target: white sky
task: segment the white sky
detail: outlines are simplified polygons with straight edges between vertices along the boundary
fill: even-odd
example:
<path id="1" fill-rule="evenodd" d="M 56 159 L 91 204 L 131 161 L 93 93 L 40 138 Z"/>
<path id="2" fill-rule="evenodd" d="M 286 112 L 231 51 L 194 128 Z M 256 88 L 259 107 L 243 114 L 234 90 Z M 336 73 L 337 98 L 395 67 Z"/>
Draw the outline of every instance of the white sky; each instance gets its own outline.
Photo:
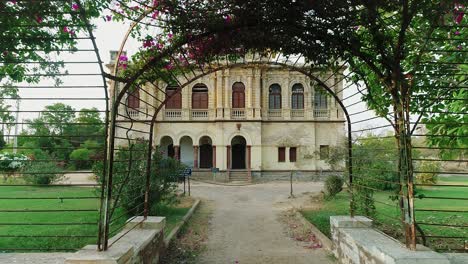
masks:
<path id="1" fill-rule="evenodd" d="M 21 103 L 21 111 L 37 111 L 45 106 L 58 102 L 62 102 L 71 105 L 77 110 L 86 107 L 96 107 L 101 110 L 105 109 L 104 101 L 99 99 L 104 98 L 104 91 L 102 88 L 86 89 L 75 87 L 76 88 L 40 89 L 20 89 Z M 96 21 L 97 28 L 94 33 L 101 58 L 107 64 L 110 60 L 110 51 L 119 49 L 122 40 L 128 28 L 128 24 L 124 24 L 112 22 L 105 22 L 101 20 Z M 65 76 L 62 78 L 64 86 L 71 86 L 84 85 L 88 86 L 97 85 L 102 85 L 102 78 L 99 76 Z M 69 73 L 99 73 L 99 69 L 96 63 L 88 64 L 67 64 L 66 67 Z M 72 61 L 87 62 L 96 60 L 94 52 L 80 52 L 73 54 L 61 54 L 60 56 L 66 61 Z M 363 122 L 355 125 L 357 129 L 379 126 L 387 123 L 382 119 Z M 133 54 L 141 45 L 134 40 L 130 39 L 125 49 L 129 55 Z M 360 103 L 348 108 L 349 112 L 352 113 L 365 110 L 365 103 Z M 353 116 L 353 120 L 359 120 L 366 119 L 374 115 L 370 111 L 359 115 Z M 21 113 L 19 120 L 37 117 L 39 113 Z M 79 47 L 85 49 L 92 49 L 91 41 L 87 40 L 80 42 Z M 345 101 L 345 106 L 360 101 L 360 96 L 355 96 Z M 353 87 L 345 90 L 344 95 L 345 98 L 355 93 L 357 88 Z M 51 86 L 51 80 L 41 82 L 38 86 Z M 28 100 L 27 98 L 56 98 L 54 99 Z M 96 100 L 79 100 L 79 98 L 96 98 Z"/>

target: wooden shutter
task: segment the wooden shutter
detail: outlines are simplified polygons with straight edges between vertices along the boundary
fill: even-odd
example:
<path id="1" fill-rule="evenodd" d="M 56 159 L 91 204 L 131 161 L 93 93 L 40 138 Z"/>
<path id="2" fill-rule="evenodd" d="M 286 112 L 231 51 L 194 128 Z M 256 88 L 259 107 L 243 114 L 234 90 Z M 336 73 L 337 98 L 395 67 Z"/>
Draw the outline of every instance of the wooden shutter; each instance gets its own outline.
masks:
<path id="1" fill-rule="evenodd" d="M 285 147 L 279 147 L 278 150 L 278 162 L 285 162 Z"/>
<path id="2" fill-rule="evenodd" d="M 297 152 L 297 148 L 295 147 L 291 147 L 289 151 L 289 158 L 290 162 L 296 162 Z"/>
<path id="3" fill-rule="evenodd" d="M 181 109 L 182 107 L 182 97 L 180 92 L 176 93 L 176 89 L 166 89 L 166 98 L 170 97 L 170 98 L 167 102 L 165 107 L 167 108 L 165 109 Z M 173 95 L 172 96 L 172 97 L 169 96 Z"/>
<path id="4" fill-rule="evenodd" d="M 237 82 L 233 84 L 232 93 L 232 108 L 245 108 L 245 88 L 244 84 L 240 82 Z"/>
<path id="5" fill-rule="evenodd" d="M 140 107 L 140 97 L 139 92 L 140 91 L 136 90 L 129 94 L 128 99 L 128 106 L 129 108 L 133 108 L 135 109 Z"/>

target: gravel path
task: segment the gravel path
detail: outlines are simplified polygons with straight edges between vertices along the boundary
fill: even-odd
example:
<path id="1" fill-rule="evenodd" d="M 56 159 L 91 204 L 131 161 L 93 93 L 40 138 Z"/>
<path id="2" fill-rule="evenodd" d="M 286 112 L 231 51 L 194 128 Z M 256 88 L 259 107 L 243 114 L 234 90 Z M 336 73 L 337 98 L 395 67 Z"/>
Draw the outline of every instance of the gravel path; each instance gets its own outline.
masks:
<path id="1" fill-rule="evenodd" d="M 281 213 L 293 207 L 299 207 L 308 201 L 308 195 L 297 195 L 307 192 L 316 193 L 320 192 L 322 186 L 318 183 L 299 183 L 295 185 L 295 194 L 299 198 L 289 199 L 289 183 L 270 183 L 247 186 L 221 186 L 202 183 L 194 183 L 192 190 L 193 196 L 214 201 L 214 211 L 210 226 L 206 251 L 202 254 L 199 264 L 217 264 L 238 263 L 242 264 L 265 263 L 272 264 L 333 263 L 327 251 L 323 249 L 305 249 L 303 243 L 295 241 L 288 236 L 286 226 L 280 220 Z"/>

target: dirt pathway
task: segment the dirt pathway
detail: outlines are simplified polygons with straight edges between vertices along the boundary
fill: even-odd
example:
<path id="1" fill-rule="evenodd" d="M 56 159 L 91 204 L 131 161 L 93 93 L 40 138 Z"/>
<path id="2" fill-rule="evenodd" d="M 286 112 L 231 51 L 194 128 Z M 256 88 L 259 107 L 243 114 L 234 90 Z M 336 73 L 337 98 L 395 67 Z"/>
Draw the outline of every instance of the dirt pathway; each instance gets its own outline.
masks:
<path id="1" fill-rule="evenodd" d="M 293 199 L 288 199 L 289 193 L 289 183 L 271 183 L 246 186 L 218 186 L 200 183 L 195 183 L 192 189 L 192 195 L 213 201 L 214 211 L 211 221 L 206 250 L 199 259 L 199 264 L 217 264 L 238 263 L 242 264 L 265 263 L 271 264 L 334 263 L 325 249 L 306 249 L 303 243 L 296 241 L 289 237 L 285 225 L 280 220 L 281 213 L 294 206 L 296 208 L 305 203 L 309 196 L 305 195 L 297 195 L 306 192 L 318 193 L 321 189 L 321 185 L 317 183 L 302 183 L 295 185 L 295 194 L 300 197 Z"/>

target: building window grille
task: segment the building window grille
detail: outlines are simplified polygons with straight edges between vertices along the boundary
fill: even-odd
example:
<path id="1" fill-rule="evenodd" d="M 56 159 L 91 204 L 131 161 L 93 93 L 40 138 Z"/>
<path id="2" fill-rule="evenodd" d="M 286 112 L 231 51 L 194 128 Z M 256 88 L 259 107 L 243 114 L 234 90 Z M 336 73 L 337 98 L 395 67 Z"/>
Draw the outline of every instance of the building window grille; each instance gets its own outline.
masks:
<path id="1" fill-rule="evenodd" d="M 279 147 L 278 150 L 278 162 L 285 162 L 285 147 Z"/>
<path id="2" fill-rule="evenodd" d="M 192 109 L 208 109 L 208 89 L 206 85 L 202 84 L 196 84 L 192 89 Z"/>
<path id="3" fill-rule="evenodd" d="M 272 84 L 269 89 L 269 109 L 281 109 L 282 105 L 281 104 L 281 86 L 278 84 Z"/>
<path id="4" fill-rule="evenodd" d="M 294 84 L 292 88 L 292 101 L 291 103 L 292 109 L 304 109 L 304 89 L 303 85 L 298 83 L 299 84 Z"/>
<path id="5" fill-rule="evenodd" d="M 296 162 L 297 158 L 297 148 L 295 147 L 291 147 L 289 150 L 289 158 L 290 162 Z"/>

